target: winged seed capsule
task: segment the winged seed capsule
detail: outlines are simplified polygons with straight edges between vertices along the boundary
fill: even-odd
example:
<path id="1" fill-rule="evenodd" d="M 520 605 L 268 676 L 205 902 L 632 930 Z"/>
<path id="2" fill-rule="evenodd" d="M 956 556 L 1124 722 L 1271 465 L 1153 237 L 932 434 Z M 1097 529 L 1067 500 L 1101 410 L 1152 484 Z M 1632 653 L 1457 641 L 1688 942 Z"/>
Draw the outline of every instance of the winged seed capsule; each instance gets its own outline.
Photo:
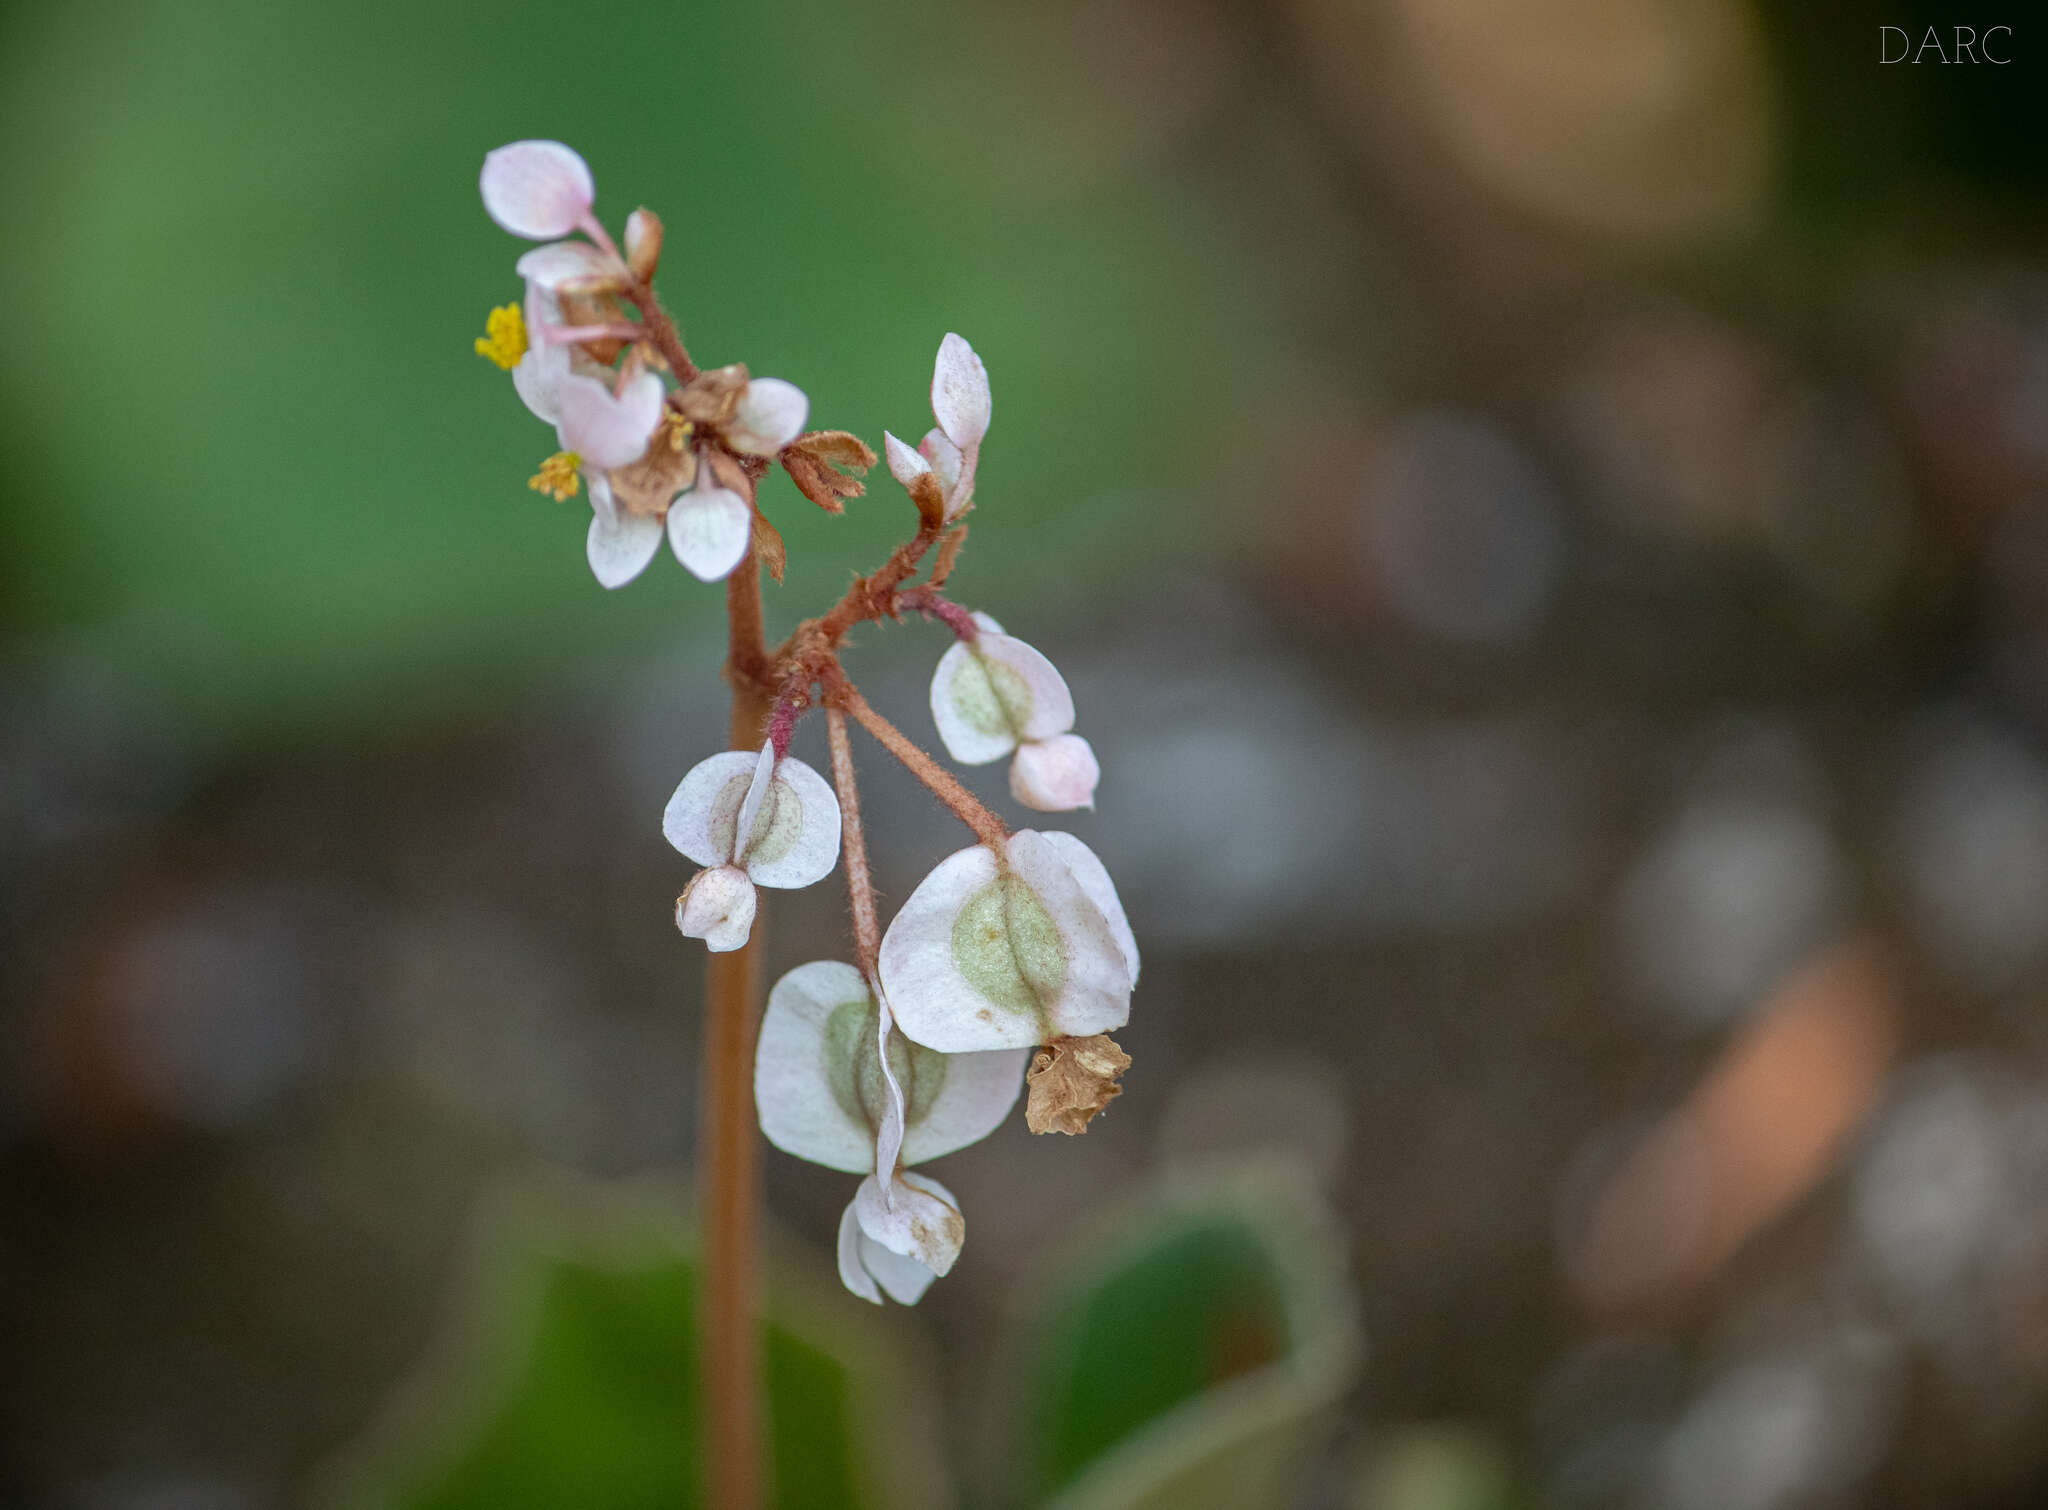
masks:
<path id="1" fill-rule="evenodd" d="M 1044 812 L 1091 808 L 1100 770 L 1088 741 L 1071 733 L 1075 714 L 1071 693 L 1057 669 L 1037 649 L 1006 633 L 990 615 L 975 613 L 975 637 L 960 639 L 941 656 L 930 687 L 930 705 L 940 736 L 950 755 L 964 765 L 984 764 L 1014 753 L 1010 782 L 1013 796 L 1022 804 Z"/>
<path id="2" fill-rule="evenodd" d="M 934 1276 L 949 1269 L 965 1235 L 957 1201 L 937 1183 L 902 1169 L 979 1141 L 1003 1122 L 1019 1098 L 1027 1049 L 944 1055 L 892 1031 L 891 1015 L 852 965 L 825 960 L 803 965 L 783 976 L 771 992 L 756 1050 L 755 1097 L 763 1133 L 775 1147 L 811 1162 L 867 1176 L 840 1226 L 841 1275 L 853 1292 L 877 1301 L 876 1284 L 901 1303 L 914 1303 Z"/>
<path id="3" fill-rule="evenodd" d="M 1066 833 L 1021 830 L 1009 837 L 1001 852 L 985 844 L 961 850 L 940 863 L 908 898 L 883 937 L 879 961 L 881 984 L 902 1033 L 918 1043 L 949 1053 L 1027 1047 L 1110 1031 L 1126 1023 L 1139 969 L 1138 951 L 1113 884 L 1099 859 L 1078 839 Z"/>
<path id="4" fill-rule="evenodd" d="M 678 851 L 708 868 L 693 879 L 676 906 L 678 927 L 686 936 L 703 938 L 712 952 L 733 951 L 746 943 L 756 907 L 755 885 L 796 889 L 823 879 L 838 861 L 841 811 L 831 787 L 809 765 L 788 756 L 777 758 L 771 742 L 757 754 L 730 750 L 699 763 L 683 778 L 662 816 L 664 836 Z"/>

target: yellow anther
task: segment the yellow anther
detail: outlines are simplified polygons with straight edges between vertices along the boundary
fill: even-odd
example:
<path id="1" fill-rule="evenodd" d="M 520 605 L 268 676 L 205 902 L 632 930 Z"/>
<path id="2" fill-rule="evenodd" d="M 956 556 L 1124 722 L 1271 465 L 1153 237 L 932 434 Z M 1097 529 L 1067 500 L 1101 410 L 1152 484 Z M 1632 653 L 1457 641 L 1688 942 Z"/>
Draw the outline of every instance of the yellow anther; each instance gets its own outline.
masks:
<path id="1" fill-rule="evenodd" d="M 557 501 L 565 501 L 577 495 L 580 485 L 580 456 L 573 452 L 557 452 L 542 462 L 538 473 L 529 479 L 529 487 L 535 491 L 551 495 Z"/>
<path id="2" fill-rule="evenodd" d="M 502 369 L 508 371 L 515 367 L 528 349 L 528 341 L 520 306 L 515 303 L 491 309 L 487 317 L 485 335 L 474 342 L 477 353 L 491 360 Z"/>

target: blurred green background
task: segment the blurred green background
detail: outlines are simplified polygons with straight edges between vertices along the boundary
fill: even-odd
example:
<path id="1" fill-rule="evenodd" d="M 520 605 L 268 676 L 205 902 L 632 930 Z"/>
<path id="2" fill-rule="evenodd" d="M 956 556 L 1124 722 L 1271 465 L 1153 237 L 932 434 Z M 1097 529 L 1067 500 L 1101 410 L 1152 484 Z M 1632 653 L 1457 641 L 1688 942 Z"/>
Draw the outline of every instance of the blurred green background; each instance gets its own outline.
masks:
<path id="1" fill-rule="evenodd" d="M 19 3 L 0 13 L 0 451 L 0 1357 L 0 1503 L 119 1510 L 424 1501 L 612 1462 L 622 1503 L 683 1503 L 662 1392 L 685 1377 L 699 961 L 668 921 L 686 875 L 654 821 L 679 774 L 723 742 L 719 597 L 666 560 L 607 594 L 582 560 L 585 509 L 526 489 L 553 440 L 471 346 L 520 253 L 476 201 L 483 152 L 534 135 L 582 150 L 610 226 L 644 202 L 667 222 L 661 288 L 696 357 L 798 382 L 819 425 L 917 437 L 939 336 L 962 331 L 988 362 L 996 410 L 957 590 L 1063 667 L 1105 770 L 1100 810 L 1070 823 L 1110 864 L 1145 952 L 1127 1095 L 1080 1141 L 1002 1132 L 937 1169 L 968 1211 L 966 1256 L 916 1311 L 870 1314 L 835 1288 L 829 1249 L 844 1181 L 768 1154 L 773 1306 L 788 1416 L 869 1444 L 812 1464 L 816 1503 L 1294 1504 L 1399 1510 L 2035 1506 L 2048 1480 L 2048 91 L 2031 17 L 1955 5 L 1717 0 L 1116 0 L 1115 4 L 331 5 Z M 906 532 L 909 506 L 884 474 L 837 520 L 772 479 L 762 499 L 791 549 L 770 630 L 815 611 Z M 861 752 L 879 881 L 897 899 L 960 837 L 912 785 Z M 852 667 L 875 703 L 921 739 L 934 638 L 909 625 L 864 631 Z M 776 900 L 770 972 L 845 950 L 831 885 Z M 1216 1170 L 1251 1158 L 1301 1207 L 1276 1217 Z M 575 1191 L 507 1232 L 499 1216 L 537 1186 Z M 875 1398 L 902 1403 L 892 1436 L 847 1426 Z M 574 1410 L 615 1400 L 599 1442 Z"/>

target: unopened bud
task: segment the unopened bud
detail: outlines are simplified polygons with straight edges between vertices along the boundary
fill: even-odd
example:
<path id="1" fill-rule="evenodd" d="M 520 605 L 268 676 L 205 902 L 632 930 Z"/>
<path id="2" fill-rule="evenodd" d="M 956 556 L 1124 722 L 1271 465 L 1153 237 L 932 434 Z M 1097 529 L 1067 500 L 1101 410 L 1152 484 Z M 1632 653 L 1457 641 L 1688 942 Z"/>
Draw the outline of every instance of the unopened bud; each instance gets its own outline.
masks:
<path id="1" fill-rule="evenodd" d="M 629 216 L 625 229 L 625 247 L 628 264 L 633 273 L 643 282 L 651 281 L 655 275 L 663 243 L 663 226 L 657 215 L 646 207 L 639 207 Z"/>
<path id="2" fill-rule="evenodd" d="M 706 869 L 693 878 L 677 902 L 676 919 L 680 932 L 686 937 L 701 938 L 710 952 L 727 952 L 739 949 L 747 942 L 758 904 L 755 887 L 744 871 L 729 864 Z"/>

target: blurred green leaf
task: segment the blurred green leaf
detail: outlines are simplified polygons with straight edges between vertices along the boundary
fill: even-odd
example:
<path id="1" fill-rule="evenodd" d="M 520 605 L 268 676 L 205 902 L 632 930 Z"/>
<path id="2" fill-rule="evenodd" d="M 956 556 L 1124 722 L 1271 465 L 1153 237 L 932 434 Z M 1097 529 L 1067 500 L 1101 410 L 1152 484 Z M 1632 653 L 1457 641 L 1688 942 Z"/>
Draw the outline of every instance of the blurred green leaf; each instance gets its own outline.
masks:
<path id="1" fill-rule="evenodd" d="M 1019 1492 L 1026 1502 L 1083 1510 L 1218 1506 L 1242 1510 L 1288 1503 L 1323 1413 L 1352 1376 L 1359 1343 L 1341 1242 L 1312 1183 L 1288 1169 L 1263 1166 L 1173 1176 L 1062 1264 L 1017 1344 L 1022 1415 Z"/>
<path id="2" fill-rule="evenodd" d="M 689 1209 L 679 1193 L 648 1188 L 600 1193 L 559 1185 L 502 1201 L 485 1223 L 475 1271 L 462 1288 L 462 1310 L 437 1359 L 403 1390 L 387 1419 L 324 1478 L 323 1502 L 337 1510 L 687 1510 L 701 1503 L 694 1265 L 679 1214 Z M 776 1506 L 789 1510 L 879 1510 L 946 1502 L 931 1431 L 913 1429 L 929 1414 L 884 1324 L 832 1284 L 830 1265 L 804 1264 L 817 1292 L 779 1281 L 764 1332 Z"/>
<path id="3" fill-rule="evenodd" d="M 1429 1424 L 1392 1429 L 1371 1444 L 1350 1500 L 1353 1510 L 1516 1510 L 1526 1503 L 1509 1455 L 1499 1440 L 1483 1429 L 1452 1424 Z"/>
<path id="4" fill-rule="evenodd" d="M 520 0 L 478 14 L 452 0 L 373 0 L 341 10 L 314 0 L 209 0 L 198 12 L 107 0 L 77 7 L 24 8 L 0 21 L 0 126 L 37 145 L 0 168 L 23 214 L 0 226 L 0 274 L 18 295 L 0 305 L 0 523 L 7 531 L 5 620 L 32 633 L 71 632 L 212 725 L 350 722 L 501 701 L 506 689 L 676 637 L 722 633 L 722 598 L 663 559 L 627 592 L 606 594 L 583 564 L 586 503 L 543 500 L 524 481 L 556 442 L 471 347 L 488 307 L 517 296 L 517 243 L 484 217 L 474 187 L 485 150 L 524 135 L 561 136 L 588 155 L 610 225 L 645 201 L 669 227 L 661 286 L 697 357 L 797 380 L 823 425 L 921 435 L 933 352 L 946 329 L 969 333 L 994 373 L 998 419 L 983 466 L 970 591 L 1001 583 L 1080 595 L 1136 552 L 1189 549 L 1186 487 L 1253 352 L 1272 354 L 1237 256 L 1201 227 L 1186 187 L 1151 177 L 1109 193 L 1069 187 L 1053 203 L 1018 182 L 1017 130 L 1061 68 L 1057 53 L 1020 59 L 979 21 L 940 41 L 953 95 L 978 102 L 929 130 L 930 60 L 900 44 L 942 22 L 914 0 L 878 0 L 867 10 L 788 0 L 744 6 L 629 0 L 595 19 Z M 792 551 L 789 583 L 769 601 L 774 627 L 793 625 L 910 531 L 910 505 L 885 477 L 842 519 L 825 519 L 778 477 L 762 498 Z M 1041 132 L 1031 172 L 1052 183 L 1072 145 Z M 600 69 L 631 56 L 647 79 L 607 87 Z"/>

